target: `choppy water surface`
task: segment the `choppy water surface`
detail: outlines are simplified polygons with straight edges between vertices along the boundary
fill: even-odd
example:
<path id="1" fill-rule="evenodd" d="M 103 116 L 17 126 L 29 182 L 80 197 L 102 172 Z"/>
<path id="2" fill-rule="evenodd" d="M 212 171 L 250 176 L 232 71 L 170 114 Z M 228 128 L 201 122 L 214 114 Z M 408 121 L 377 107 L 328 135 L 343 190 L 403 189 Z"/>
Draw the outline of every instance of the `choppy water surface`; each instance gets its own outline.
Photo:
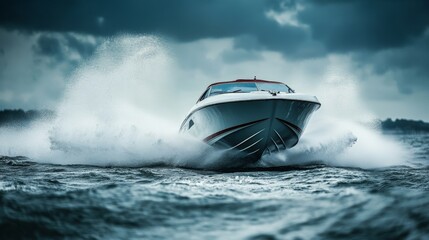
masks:
<path id="1" fill-rule="evenodd" d="M 272 169 L 258 169 L 222 172 L 165 167 L 99 167 L 84 165 L 60 165 L 36 163 L 24 158 L 3 157 L 0 162 L 0 239 L 21 238 L 155 238 L 178 239 L 305 239 L 318 238 L 340 239 L 349 238 L 424 239 L 429 237 L 429 135 L 395 135 L 398 139 L 406 144 L 414 153 L 407 166 L 397 166 L 385 168 L 369 169 L 340 167 L 318 164 Z"/>
<path id="2" fill-rule="evenodd" d="M 428 239 L 429 227 L 429 135 L 382 135 L 377 129 L 359 124 L 366 119 L 374 118 L 362 102 L 358 89 L 348 71 L 335 61 L 327 63 L 333 69 L 320 77 L 320 87 L 311 82 L 311 92 L 322 101 L 322 107 L 312 118 L 298 145 L 286 152 L 267 158 L 250 168 L 229 169 L 238 165 L 201 142 L 177 134 L 178 125 L 201 92 L 191 92 L 186 86 L 200 84 L 202 90 L 208 83 L 183 74 L 157 38 L 142 36 L 119 36 L 103 44 L 86 63 L 79 66 L 71 77 L 69 86 L 58 106 L 55 118 L 32 123 L 28 128 L 15 127 L 0 127 L 0 155 L 9 157 L 0 157 L 0 239 L 53 239 L 62 238 L 95 239 L 333 239 L 403 239 Z"/>

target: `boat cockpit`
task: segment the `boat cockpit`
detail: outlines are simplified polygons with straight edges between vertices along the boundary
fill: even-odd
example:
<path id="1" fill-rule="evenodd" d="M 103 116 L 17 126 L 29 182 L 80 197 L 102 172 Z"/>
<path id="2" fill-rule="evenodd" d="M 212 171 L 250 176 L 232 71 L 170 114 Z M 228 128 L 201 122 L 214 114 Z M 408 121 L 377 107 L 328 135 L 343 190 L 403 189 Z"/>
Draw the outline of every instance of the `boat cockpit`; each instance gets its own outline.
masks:
<path id="1" fill-rule="evenodd" d="M 215 83 L 209 86 L 199 99 L 198 102 L 203 100 L 209 97 L 221 94 L 232 93 L 246 93 L 258 91 L 267 91 L 271 93 L 278 93 L 282 92 L 289 93 L 294 93 L 294 90 L 289 87 L 285 84 L 280 82 L 276 82 L 260 80 L 248 80 L 250 81 L 236 80 L 238 81 L 227 82 L 223 82 Z"/>

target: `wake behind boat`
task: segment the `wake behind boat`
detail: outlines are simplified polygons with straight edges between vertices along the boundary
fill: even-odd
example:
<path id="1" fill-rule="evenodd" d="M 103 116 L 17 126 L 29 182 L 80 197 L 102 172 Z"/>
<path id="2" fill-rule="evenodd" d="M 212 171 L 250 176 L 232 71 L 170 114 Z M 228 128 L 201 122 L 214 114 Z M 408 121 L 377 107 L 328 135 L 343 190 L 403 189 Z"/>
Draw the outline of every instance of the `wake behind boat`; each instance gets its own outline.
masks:
<path id="1" fill-rule="evenodd" d="M 260 80 L 254 79 L 241 79 L 233 81 L 214 83 L 208 86 L 181 125 L 180 132 L 189 134 L 216 148 L 228 150 L 234 156 L 246 161 L 257 161 L 263 155 L 291 148 L 297 144 L 313 112 L 317 110 L 321 105 L 317 98 L 313 96 L 296 93 L 284 83 L 272 81 Z"/>

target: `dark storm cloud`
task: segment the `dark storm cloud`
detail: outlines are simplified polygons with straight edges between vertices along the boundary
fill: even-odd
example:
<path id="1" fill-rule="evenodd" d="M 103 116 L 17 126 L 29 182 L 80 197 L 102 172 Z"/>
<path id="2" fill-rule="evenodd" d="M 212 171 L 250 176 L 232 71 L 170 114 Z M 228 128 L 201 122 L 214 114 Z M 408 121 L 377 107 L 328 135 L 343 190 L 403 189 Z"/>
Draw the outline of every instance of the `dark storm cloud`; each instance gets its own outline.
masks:
<path id="1" fill-rule="evenodd" d="M 183 40 L 190 40 L 207 37 L 225 37 L 237 34 L 249 33 L 261 28 L 273 28 L 274 24 L 265 17 L 264 10 L 274 5 L 271 0 L 270 4 L 261 1 L 218 1 L 208 0 L 204 1 L 192 0 L 177 1 L 163 0 L 129 1 L 108 1 L 96 0 L 92 1 L 80 0 L 74 0 L 65 2 L 44 0 L 34 1 L 16 0 L 18 1 L 4 1 L 1 5 L 0 25 L 29 30 L 80 32 L 98 35 L 110 35 L 122 32 L 147 33 L 159 32 L 176 37 Z"/>
<path id="2" fill-rule="evenodd" d="M 50 57 L 53 57 L 55 60 L 60 61 L 64 60 L 64 53 L 59 39 L 55 37 L 42 35 L 37 40 L 36 44 L 33 48 L 33 49 L 37 54 Z"/>
<path id="3" fill-rule="evenodd" d="M 400 49 L 383 52 L 377 55 L 373 58 L 377 64 L 376 65 L 376 71 L 380 73 L 385 73 L 389 68 L 394 67 L 398 69 L 406 70 L 410 70 L 414 69 L 419 71 L 419 75 L 425 76 L 429 76 L 429 36 L 429 30 L 422 38 L 417 40 L 411 45 Z"/>
<path id="4" fill-rule="evenodd" d="M 309 27 L 313 40 L 322 44 L 328 53 L 342 53 L 351 54 L 359 69 L 370 69 L 373 74 L 390 80 L 388 82 L 396 85 L 399 93 L 407 95 L 427 90 L 429 86 L 429 71 L 427 65 L 429 58 L 429 16 L 428 12 L 429 6 L 429 1 L 425 0 L 402 1 L 396 0 L 387 1 L 381 0 L 329 0 L 325 1 L 310 1 L 306 3 L 304 10 L 297 15 L 298 20 Z M 361 79 L 367 82 L 370 88 L 372 79 Z"/>
<path id="5" fill-rule="evenodd" d="M 76 59 L 70 58 L 70 54 L 76 53 L 81 58 L 77 60 L 85 59 L 92 55 L 98 45 L 97 41 L 88 41 L 88 39 L 84 39 L 80 38 L 74 34 L 68 33 L 62 34 L 42 33 L 37 39 L 33 46 L 33 50 L 36 55 L 43 57 L 47 57 L 54 61 L 53 63 L 60 63 L 64 61 L 68 61 L 73 66 L 79 63 Z"/>
<path id="6" fill-rule="evenodd" d="M 194 0 L 175 1 L 159 0 L 135 1 L 97 1 L 75 0 L 63 2 L 42 0 L 36 1 L 4 1 L 0 6 L 0 26 L 12 29 L 19 29 L 29 31 L 76 32 L 102 36 L 108 36 L 120 33 L 129 33 L 160 34 L 182 41 L 191 41 L 204 38 L 218 38 L 248 35 L 253 37 L 265 49 L 278 51 L 293 54 L 305 40 L 309 36 L 306 32 L 296 26 L 281 26 L 272 19 L 267 18 L 266 13 L 270 9 L 278 11 L 287 8 L 292 8 L 296 5 L 294 1 L 288 1 L 284 4 L 280 1 L 220 1 L 208 0 L 204 1 Z"/>
<path id="7" fill-rule="evenodd" d="M 282 52 L 288 57 L 298 56 L 311 57 L 325 53 L 324 49 L 336 52 L 345 52 L 366 50 L 370 51 L 403 46 L 421 35 L 429 25 L 429 1 L 425 0 L 404 1 L 362 0 L 295 1 L 268 0 L 251 1 L 239 0 L 235 1 L 193 0 L 172 1 L 168 0 L 122 1 L 82 0 L 56 1 L 40 0 L 36 1 L 16 0 L 7 0 L 0 3 L 0 25 L 7 28 L 31 31 L 75 32 L 101 36 L 109 36 L 120 33 L 162 34 L 183 42 L 207 38 L 240 37 L 247 36 L 253 39 L 257 48 Z M 266 15 L 269 10 L 279 13 L 286 11 L 296 11 L 298 20 L 309 27 L 308 31 L 300 27 L 289 25 L 281 25 Z M 239 38 L 235 43 L 238 48 L 247 48 Z M 300 4 L 305 7 L 299 9 Z"/>
<path id="8" fill-rule="evenodd" d="M 428 65 L 429 61 L 429 28 L 423 36 L 413 41 L 409 45 L 399 48 L 389 49 L 372 53 L 365 52 L 356 54 L 353 55 L 353 59 L 359 64 L 359 68 L 370 66 L 374 74 L 389 76 L 390 80 L 395 82 L 401 94 L 411 94 L 418 91 L 426 91 L 429 87 L 429 69 Z"/>
<path id="9" fill-rule="evenodd" d="M 74 35 L 69 33 L 64 35 L 64 38 L 67 46 L 72 49 L 78 52 L 79 54 L 82 58 L 86 58 L 92 55 L 99 43 L 97 42 L 83 41 L 85 40 L 80 39 Z"/>
<path id="10" fill-rule="evenodd" d="M 248 51 L 241 49 L 233 49 L 235 50 L 225 52 L 222 54 L 222 58 L 225 63 L 231 63 L 229 64 L 237 63 L 245 61 L 257 61 L 262 59 L 263 58 L 260 53 L 261 52 L 252 51 Z"/>
<path id="11" fill-rule="evenodd" d="M 298 19 L 305 24 L 310 26 L 314 39 L 323 43 L 330 51 L 343 52 L 366 50 L 372 51 L 403 46 L 422 35 L 429 26 L 429 1 L 425 0 L 415 0 L 411 1 L 393 0 L 389 1 L 379 0 L 332 0 L 328 1 L 313 1 L 306 5 L 305 11 L 300 12 Z"/>

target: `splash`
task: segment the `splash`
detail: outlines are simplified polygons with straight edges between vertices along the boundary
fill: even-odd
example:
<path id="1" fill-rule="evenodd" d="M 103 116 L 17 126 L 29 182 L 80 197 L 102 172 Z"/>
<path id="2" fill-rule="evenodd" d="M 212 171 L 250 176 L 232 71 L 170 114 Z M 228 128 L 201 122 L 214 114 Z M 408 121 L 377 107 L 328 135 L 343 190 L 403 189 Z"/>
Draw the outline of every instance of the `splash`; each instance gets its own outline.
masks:
<path id="1" fill-rule="evenodd" d="M 263 167 L 267 167 L 321 163 L 333 166 L 368 168 L 376 168 L 401 165 L 410 165 L 404 159 L 410 156 L 409 151 L 401 144 L 391 137 L 383 135 L 378 130 L 362 124 L 335 118 L 327 118 L 325 119 L 317 119 L 317 123 L 309 129 L 294 148 L 272 155 L 264 156 L 259 164 Z"/>
<path id="2" fill-rule="evenodd" d="M 178 128 L 182 115 L 186 110 L 177 99 L 177 89 L 188 84 L 186 79 L 175 79 L 177 68 L 159 38 L 147 36 L 120 36 L 107 41 L 99 47 L 92 58 L 76 70 L 57 110 L 57 119 L 35 122 L 29 129 L 2 129 L 0 136 L 0 155 L 22 155 L 27 156 L 39 162 L 61 164 L 83 164 L 107 166 L 141 166 L 164 165 L 208 169 L 233 167 L 223 152 L 215 150 L 199 141 L 177 134 Z M 349 118 L 350 114 L 371 115 L 361 106 L 354 85 L 344 85 L 344 79 L 328 76 L 326 88 L 317 93 L 323 105 L 322 109 L 316 113 L 300 142 L 296 147 L 285 152 L 265 157 L 259 162 L 259 166 L 278 166 L 319 161 L 329 164 L 341 166 L 376 167 L 401 164 L 400 157 L 404 149 L 396 142 L 373 130 L 356 123 Z M 336 98 L 341 98 L 342 108 L 338 106 Z"/>
<path id="3" fill-rule="evenodd" d="M 0 155 L 23 155 L 39 162 L 61 164 L 85 164 L 107 166 L 137 166 L 166 165 L 186 167 L 217 168 L 216 159 L 222 155 L 201 142 L 177 134 L 177 102 L 175 98 L 176 87 L 169 70 L 175 68 L 159 38 L 144 36 L 123 36 L 106 41 L 96 52 L 92 58 L 78 69 L 70 80 L 70 83 L 57 110 L 57 117 L 54 121 L 45 120 L 35 123 L 30 127 L 25 129 L 4 128 L 0 136 Z"/>
<path id="4" fill-rule="evenodd" d="M 319 99 L 322 103 L 322 107 L 313 116 L 299 143 L 293 148 L 277 154 L 263 157 L 259 165 L 266 167 L 315 163 L 321 163 L 336 166 L 367 168 L 375 168 L 399 165 L 410 165 L 405 160 L 412 155 L 406 147 L 391 137 L 382 134 L 376 124 L 368 124 L 374 121 L 375 117 L 362 102 L 356 79 L 348 74 L 351 70 L 336 61 L 326 75 L 322 77 L 322 83 L 316 91 Z"/>

